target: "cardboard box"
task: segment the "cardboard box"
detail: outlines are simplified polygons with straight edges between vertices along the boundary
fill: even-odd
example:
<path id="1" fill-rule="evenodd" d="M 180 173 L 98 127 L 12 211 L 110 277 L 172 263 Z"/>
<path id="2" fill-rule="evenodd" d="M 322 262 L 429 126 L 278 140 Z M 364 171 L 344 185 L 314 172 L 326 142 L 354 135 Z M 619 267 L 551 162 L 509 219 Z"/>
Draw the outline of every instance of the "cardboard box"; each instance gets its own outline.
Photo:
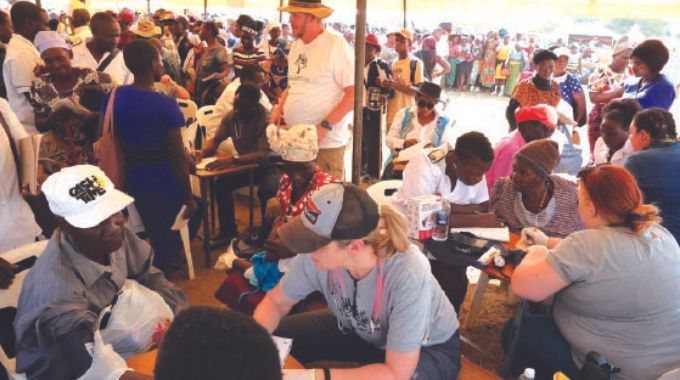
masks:
<path id="1" fill-rule="evenodd" d="M 409 199 L 407 206 L 407 212 L 408 234 L 409 238 L 422 241 L 426 240 L 432 236 L 432 231 L 435 224 L 435 216 L 436 212 L 441 206 L 441 198 L 436 195 L 423 195 Z"/>

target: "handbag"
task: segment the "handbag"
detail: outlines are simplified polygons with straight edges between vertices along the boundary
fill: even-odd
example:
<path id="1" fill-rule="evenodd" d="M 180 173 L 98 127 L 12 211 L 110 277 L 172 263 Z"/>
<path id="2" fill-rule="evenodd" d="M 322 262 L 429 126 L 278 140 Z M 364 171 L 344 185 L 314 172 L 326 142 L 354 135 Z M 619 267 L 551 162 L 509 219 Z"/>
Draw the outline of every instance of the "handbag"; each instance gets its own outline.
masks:
<path id="1" fill-rule="evenodd" d="M 95 142 L 94 147 L 95 156 L 99 166 L 102 170 L 110 179 L 118 190 L 124 190 L 124 156 L 121 147 L 114 134 L 114 127 L 113 112 L 115 96 L 117 88 L 114 88 L 111 93 L 108 102 L 102 125 L 102 136 Z"/>
<path id="2" fill-rule="evenodd" d="M 564 144 L 562 152 L 560 156 L 560 161 L 554 171 L 556 173 L 566 173 L 572 175 L 577 175 L 581 168 L 583 160 L 582 153 L 582 149 L 574 144 L 571 133 L 565 125 L 560 124 L 559 127 L 560 131 L 567 137 L 567 143 Z"/>

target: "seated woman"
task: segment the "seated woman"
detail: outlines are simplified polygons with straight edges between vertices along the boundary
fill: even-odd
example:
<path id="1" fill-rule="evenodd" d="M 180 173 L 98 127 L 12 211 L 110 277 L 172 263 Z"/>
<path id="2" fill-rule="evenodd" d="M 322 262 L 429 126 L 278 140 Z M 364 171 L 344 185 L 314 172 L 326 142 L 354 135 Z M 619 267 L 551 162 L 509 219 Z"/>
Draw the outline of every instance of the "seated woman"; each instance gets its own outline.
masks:
<path id="1" fill-rule="evenodd" d="M 295 125 L 288 130 L 278 129 L 274 126 L 269 126 L 267 132 L 269 143 L 273 152 L 280 154 L 283 161 L 283 172 L 276 197 L 270 199 L 267 205 L 267 219 L 272 223 L 273 228 L 265 245 L 268 260 L 273 261 L 284 259 L 279 261 L 279 269 L 283 272 L 287 270 L 288 259 L 297 254 L 287 249 L 281 242 L 278 236 L 278 228 L 290 219 L 301 214 L 311 199 L 311 194 L 324 185 L 331 183 L 340 182 L 337 178 L 322 171 L 316 164 L 316 160 L 318 152 L 318 141 L 316 129 L 313 125 Z"/>
<path id="2" fill-rule="evenodd" d="M 35 112 L 36 127 L 43 135 L 40 148 L 40 166 L 44 176 L 41 180 L 65 167 L 81 164 L 95 164 L 93 145 L 97 137 L 99 113 L 104 92 L 109 92 L 112 86 L 111 78 L 107 74 L 96 72 L 90 69 L 71 67 L 71 60 L 73 56 L 70 46 L 58 32 L 44 31 L 36 34 L 35 43 L 45 63 L 45 74 L 38 77 L 31 83 L 30 100 Z"/>
<path id="3" fill-rule="evenodd" d="M 676 95 L 674 86 L 670 80 L 661 72 L 669 59 L 669 51 L 662 41 L 650 39 L 644 41 L 636 46 L 631 53 L 631 58 L 633 69 L 635 76 L 641 79 L 637 82 L 625 85 L 624 88 L 623 98 L 628 98 L 637 100 L 642 109 L 656 108 L 660 108 L 668 111 L 673 103 Z"/>
<path id="4" fill-rule="evenodd" d="M 496 183 L 492 193 L 491 206 L 499 220 L 506 224 L 511 232 L 518 233 L 527 227 L 536 227 L 550 236 L 563 237 L 573 232 L 583 229 L 583 224 L 577 214 L 578 202 L 576 185 L 560 176 L 550 175 L 560 159 L 557 142 L 545 139 L 531 142 L 519 151 L 515 157 L 511 176 L 499 179 Z"/>
<path id="5" fill-rule="evenodd" d="M 610 101 L 604 108 L 602 121 L 600 127 L 601 136 L 596 140 L 594 148 L 594 164 L 600 164 L 609 163 L 621 166 L 624 164 L 624 160 L 633 152 L 629 137 L 629 128 L 636 113 L 640 110 L 640 105 L 634 100 L 628 99 Z"/>
<path id="6" fill-rule="evenodd" d="M 418 87 L 415 94 L 416 106 L 405 108 L 396 114 L 387 134 L 386 144 L 392 151 L 392 158 L 393 162 L 399 162 L 398 155 L 399 151 L 419 143 L 424 143 L 425 146 L 442 147 L 448 150 L 454 143 L 452 134 L 453 130 L 448 117 L 438 112 L 435 108 L 441 97 L 441 87 L 431 82 L 423 82 Z M 384 172 L 383 179 L 400 178 L 403 170 L 403 164 L 394 164 L 390 161 Z"/>
<path id="7" fill-rule="evenodd" d="M 625 160 L 624 165 L 636 178 L 647 202 L 655 204 L 659 208 L 662 219 L 661 224 L 668 229 L 680 243 L 680 144 L 676 140 L 677 136 L 675 122 L 671 113 L 657 109 L 640 111 L 635 117 L 630 129 L 630 141 L 634 152 Z"/>
<path id="8" fill-rule="evenodd" d="M 642 194 L 631 174 L 623 168 L 611 164 L 583 170 L 580 176 L 579 213 L 588 229 L 571 234 L 565 240 L 549 239 L 541 234 L 531 234 L 535 242 L 549 248 L 533 246 L 513 274 L 511 286 L 515 294 L 529 300 L 540 301 L 554 295 L 553 315 L 525 317 L 519 334 L 517 348 L 511 366 L 516 375 L 528 366 L 536 369 L 537 379 L 551 378 L 558 369 L 571 378 L 577 378 L 587 352 L 596 350 L 622 371 L 613 378 L 651 380 L 672 369 L 680 367 L 677 344 L 680 339 L 680 276 L 680 247 L 668 230 L 658 224 L 659 219 L 656 207 L 643 203 Z M 510 322 L 503 333 L 503 343 L 507 350 L 510 338 Z"/>
<path id="9" fill-rule="evenodd" d="M 268 293 L 255 311 L 254 318 L 270 332 L 278 336 L 293 338 L 292 355 L 304 364 L 321 360 L 358 362 L 366 365 L 357 368 L 310 369 L 310 378 L 395 379 L 419 378 L 436 380 L 455 379 L 460 369 L 461 348 L 456 313 L 432 275 L 426 258 L 420 250 L 407 239 L 405 219 L 389 205 L 378 206 L 365 191 L 351 184 L 329 184 L 316 191 L 302 214 L 282 227 L 279 234 L 283 243 L 291 250 L 302 254 L 293 261 L 289 272 L 273 290 Z M 295 303 L 318 289 L 323 294 L 330 308 L 286 316 Z"/>

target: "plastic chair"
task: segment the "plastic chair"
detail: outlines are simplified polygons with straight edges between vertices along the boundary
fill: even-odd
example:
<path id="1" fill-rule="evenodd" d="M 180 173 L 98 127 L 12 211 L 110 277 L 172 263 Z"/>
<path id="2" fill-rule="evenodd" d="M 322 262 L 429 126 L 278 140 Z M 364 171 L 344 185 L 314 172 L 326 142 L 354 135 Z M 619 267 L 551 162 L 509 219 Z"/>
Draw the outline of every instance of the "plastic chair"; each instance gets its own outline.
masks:
<path id="1" fill-rule="evenodd" d="M 199 125 L 205 128 L 206 134 L 206 139 L 210 139 L 213 138 L 222 121 L 222 116 L 215 112 L 215 106 L 213 105 L 201 107 L 196 114 L 196 119 Z"/>
<path id="2" fill-rule="evenodd" d="M 371 198 L 379 204 L 387 204 L 391 203 L 392 195 L 385 195 L 385 192 L 391 191 L 395 192 L 402 187 L 402 180 L 384 180 L 386 181 L 381 181 L 369 186 L 366 190 Z"/>
<path id="3" fill-rule="evenodd" d="M 680 380 L 680 368 L 678 368 L 667 372 L 658 378 L 657 380 Z"/>
<path id="4" fill-rule="evenodd" d="M 180 108 L 180 109 L 184 116 L 185 122 L 185 126 L 189 126 L 196 120 L 197 114 L 197 107 L 196 103 L 191 100 L 178 99 L 177 102 Z"/>
<path id="5" fill-rule="evenodd" d="M 16 249 L 0 253 L 0 257 L 11 263 L 17 263 L 32 256 L 39 257 L 45 249 L 49 241 L 45 240 L 15 248 Z M 29 268 L 16 275 L 11 285 L 8 289 L 0 290 L 0 309 L 10 308 L 11 309 L 16 309 L 23 282 L 25 277 L 29 270 Z M 0 345 L 0 362 L 7 372 L 10 380 L 26 380 L 25 374 L 15 374 L 16 365 L 14 356 L 10 357 L 6 354 L 6 346 Z"/>

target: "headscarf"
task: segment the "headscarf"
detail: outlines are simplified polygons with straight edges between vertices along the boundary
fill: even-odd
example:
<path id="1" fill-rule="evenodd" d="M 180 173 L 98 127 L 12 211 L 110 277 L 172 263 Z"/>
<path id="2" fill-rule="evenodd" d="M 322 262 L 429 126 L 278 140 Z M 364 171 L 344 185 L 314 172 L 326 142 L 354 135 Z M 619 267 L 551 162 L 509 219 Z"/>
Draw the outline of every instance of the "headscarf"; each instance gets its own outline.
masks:
<path id="1" fill-rule="evenodd" d="M 41 31 L 36 34 L 34 41 L 34 44 L 41 55 L 45 51 L 52 48 L 62 48 L 70 51 L 71 47 L 66 41 L 60 33 L 53 31 Z"/>
<path id="2" fill-rule="evenodd" d="M 308 162 L 316 159 L 318 152 L 318 139 L 315 125 L 301 125 L 295 125 L 286 130 L 273 125 L 269 125 L 266 132 L 270 147 L 274 152 L 280 154 L 283 160 L 295 162 Z"/>

